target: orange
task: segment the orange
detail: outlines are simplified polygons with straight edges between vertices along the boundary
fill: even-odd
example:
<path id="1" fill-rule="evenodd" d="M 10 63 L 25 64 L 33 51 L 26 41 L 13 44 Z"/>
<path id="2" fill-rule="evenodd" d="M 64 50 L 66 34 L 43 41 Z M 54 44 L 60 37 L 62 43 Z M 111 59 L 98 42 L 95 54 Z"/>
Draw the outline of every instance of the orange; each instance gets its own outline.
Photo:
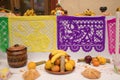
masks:
<path id="1" fill-rule="evenodd" d="M 91 63 L 93 64 L 93 65 L 97 67 L 98 66 L 100 65 L 99 61 L 95 61 Z"/>
<path id="2" fill-rule="evenodd" d="M 56 65 L 60 65 L 60 58 L 56 60 L 54 64 Z"/>
<path id="3" fill-rule="evenodd" d="M 92 63 L 98 61 L 98 59 L 96 58 L 92 58 Z"/>
<path id="4" fill-rule="evenodd" d="M 53 72 L 59 72 L 60 70 L 60 66 L 56 65 L 53 65 L 51 69 Z"/>
<path id="5" fill-rule="evenodd" d="M 34 62 L 29 62 L 27 66 L 29 70 L 30 69 L 36 69 L 36 63 Z"/>

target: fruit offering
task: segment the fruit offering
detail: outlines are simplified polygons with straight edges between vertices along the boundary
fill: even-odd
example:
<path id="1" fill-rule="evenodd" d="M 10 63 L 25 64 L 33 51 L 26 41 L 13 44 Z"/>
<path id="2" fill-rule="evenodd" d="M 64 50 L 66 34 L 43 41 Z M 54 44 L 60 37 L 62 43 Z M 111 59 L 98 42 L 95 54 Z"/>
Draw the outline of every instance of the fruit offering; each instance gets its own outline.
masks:
<path id="1" fill-rule="evenodd" d="M 37 66 L 43 64 L 47 62 L 43 60 L 44 61 L 34 62 L 32 61 L 27 64 L 27 68 L 30 70 L 31 69 L 36 69 Z"/>
<path id="2" fill-rule="evenodd" d="M 27 66 L 27 67 L 29 70 L 32 69 L 36 69 L 36 63 L 34 62 L 29 62 Z"/>
<path id="3" fill-rule="evenodd" d="M 95 16 L 95 14 L 92 10 L 88 9 L 84 11 L 83 14 L 85 16 Z"/>
<path id="4" fill-rule="evenodd" d="M 59 73 L 60 72 L 64 74 L 65 72 L 69 71 L 73 71 L 75 67 L 75 61 L 69 58 L 71 57 L 67 54 L 68 53 L 62 50 L 54 50 L 49 54 L 49 58 L 46 62 L 45 65 L 45 69 L 48 71 L 54 72 L 58 72 Z"/>
<path id="5" fill-rule="evenodd" d="M 32 9 L 28 9 L 24 14 L 24 16 L 36 16 L 35 11 Z"/>
<path id="6" fill-rule="evenodd" d="M 4 8 L 0 8 L 0 12 L 3 12 L 8 13 L 12 11 Z"/>
<path id="7" fill-rule="evenodd" d="M 81 61 L 88 63 L 89 64 L 93 64 L 93 66 L 97 66 L 96 67 L 100 65 L 103 65 L 107 63 L 110 63 L 110 59 L 108 59 L 102 56 L 99 56 L 93 57 L 89 55 L 85 56 L 84 58 L 78 59 L 78 62 L 83 62 Z"/>
<path id="8" fill-rule="evenodd" d="M 86 63 L 90 64 L 91 63 L 92 57 L 89 55 L 87 55 L 87 57 L 86 55 L 84 59 Z"/>
<path id="9" fill-rule="evenodd" d="M 95 12 L 89 9 L 87 9 L 81 13 L 74 14 L 76 15 L 74 16 L 95 16 L 97 14 L 93 13 Z"/>

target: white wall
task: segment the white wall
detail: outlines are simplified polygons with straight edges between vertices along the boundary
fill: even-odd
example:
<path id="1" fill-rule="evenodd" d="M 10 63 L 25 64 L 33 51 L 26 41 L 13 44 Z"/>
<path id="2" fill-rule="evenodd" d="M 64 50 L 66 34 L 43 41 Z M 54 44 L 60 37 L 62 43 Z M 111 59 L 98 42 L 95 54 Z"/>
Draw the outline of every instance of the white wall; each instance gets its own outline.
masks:
<path id="1" fill-rule="evenodd" d="M 68 14 L 71 15 L 75 15 L 77 13 L 81 13 L 87 9 L 93 10 L 96 14 L 100 14 L 100 12 L 99 7 L 102 6 L 107 6 L 108 8 L 108 10 L 107 11 L 111 13 L 113 15 L 115 15 L 116 8 L 119 7 L 120 7 L 120 0 L 61 0 L 61 4 L 64 9 L 68 10 Z"/>

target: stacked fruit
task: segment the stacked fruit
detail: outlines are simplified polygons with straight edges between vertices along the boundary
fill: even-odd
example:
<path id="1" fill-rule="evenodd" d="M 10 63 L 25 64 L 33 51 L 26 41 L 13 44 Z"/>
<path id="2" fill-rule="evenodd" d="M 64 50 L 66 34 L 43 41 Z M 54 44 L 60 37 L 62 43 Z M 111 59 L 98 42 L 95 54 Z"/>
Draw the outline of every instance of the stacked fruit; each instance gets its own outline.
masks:
<path id="1" fill-rule="evenodd" d="M 48 61 L 46 61 L 45 65 L 45 69 L 55 72 L 61 72 L 72 71 L 74 69 L 75 65 L 75 61 L 71 59 L 70 58 L 70 57 L 65 51 L 61 50 L 54 50 L 49 54 L 49 58 Z"/>
<path id="2" fill-rule="evenodd" d="M 24 16 L 36 16 L 35 11 L 32 9 L 28 9 L 24 14 Z"/>
<path id="3" fill-rule="evenodd" d="M 107 63 L 106 58 L 102 56 L 98 56 L 94 58 L 92 58 L 92 64 L 95 66 L 103 65 Z"/>
<path id="4" fill-rule="evenodd" d="M 89 55 L 86 56 L 82 59 L 78 59 L 78 62 L 84 61 L 89 64 L 91 64 L 92 62 L 93 66 L 97 66 L 107 64 L 105 63 L 110 63 L 110 59 L 108 59 L 102 56 L 99 56 L 93 57 Z"/>

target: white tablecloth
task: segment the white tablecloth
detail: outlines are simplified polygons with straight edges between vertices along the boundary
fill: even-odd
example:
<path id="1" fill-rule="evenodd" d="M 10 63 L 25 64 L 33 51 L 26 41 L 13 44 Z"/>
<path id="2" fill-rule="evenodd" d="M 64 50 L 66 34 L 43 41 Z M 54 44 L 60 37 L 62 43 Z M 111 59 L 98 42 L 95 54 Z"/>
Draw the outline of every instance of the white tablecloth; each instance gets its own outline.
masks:
<path id="1" fill-rule="evenodd" d="M 100 65 L 99 67 L 94 67 L 93 65 L 89 65 L 83 62 L 81 62 L 77 63 L 77 61 L 79 58 L 83 58 L 85 56 L 89 54 L 92 56 L 102 55 L 103 56 L 112 60 L 112 55 L 108 55 L 110 54 L 104 52 L 98 53 L 96 53 L 93 51 L 89 53 L 87 53 L 80 51 L 82 52 L 73 53 L 69 51 L 67 51 L 68 53 L 71 57 L 71 59 L 74 59 L 76 63 L 76 64 L 75 70 L 71 73 L 63 75 L 57 75 L 51 74 L 45 71 L 44 66 L 44 64 L 37 66 L 37 70 L 39 71 L 40 75 L 40 77 L 35 80 L 91 80 L 89 79 L 88 79 L 82 76 L 81 73 L 85 68 L 85 66 L 94 68 L 100 71 L 101 73 L 101 77 L 97 80 L 120 80 L 120 75 L 115 73 L 114 71 L 113 64 L 113 63 L 108 64 L 110 63 L 108 63 L 104 65 Z M 31 61 L 35 61 L 48 60 L 48 57 L 49 53 L 28 53 L 28 62 Z M 26 65 L 25 67 L 19 68 L 10 68 L 10 70 L 13 74 L 9 80 L 23 80 L 22 75 L 25 72 L 21 72 L 21 70 L 25 70 L 25 71 L 27 70 Z M 0 68 L 1 66 L 1 65 L 5 65 L 7 68 L 7 66 L 9 67 L 7 63 L 7 60 L 6 55 L 0 57 Z"/>

